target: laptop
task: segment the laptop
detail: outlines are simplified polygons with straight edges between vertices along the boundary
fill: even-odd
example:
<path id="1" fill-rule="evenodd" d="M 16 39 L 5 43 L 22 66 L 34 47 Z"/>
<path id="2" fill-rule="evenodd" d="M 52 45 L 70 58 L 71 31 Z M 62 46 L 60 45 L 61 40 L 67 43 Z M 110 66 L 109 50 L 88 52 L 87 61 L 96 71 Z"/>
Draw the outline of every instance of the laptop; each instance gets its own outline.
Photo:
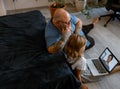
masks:
<path id="1" fill-rule="evenodd" d="M 119 62 L 118 60 L 110 50 L 107 46 L 104 51 L 103 51 L 99 57 L 99 58 L 88 59 L 87 62 L 87 64 L 88 68 L 93 76 L 100 76 L 109 74 L 116 66 Z"/>

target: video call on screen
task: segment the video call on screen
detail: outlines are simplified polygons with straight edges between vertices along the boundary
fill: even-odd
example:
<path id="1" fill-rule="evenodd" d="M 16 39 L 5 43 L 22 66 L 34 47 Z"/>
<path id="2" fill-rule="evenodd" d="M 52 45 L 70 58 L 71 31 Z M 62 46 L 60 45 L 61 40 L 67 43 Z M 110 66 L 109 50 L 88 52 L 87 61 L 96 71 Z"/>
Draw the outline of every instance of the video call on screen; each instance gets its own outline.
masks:
<path id="1" fill-rule="evenodd" d="M 115 66 L 118 62 L 112 53 L 107 49 L 102 53 L 102 55 L 100 57 L 101 61 L 104 62 L 102 61 L 107 61 L 110 55 L 112 55 L 111 60 L 107 65 L 108 65 L 107 69 L 109 66 L 109 69 L 107 70 L 111 71 Z M 104 63 L 103 62 L 103 64 L 104 64 Z M 106 66 L 106 65 L 105 64 L 105 66 Z"/>

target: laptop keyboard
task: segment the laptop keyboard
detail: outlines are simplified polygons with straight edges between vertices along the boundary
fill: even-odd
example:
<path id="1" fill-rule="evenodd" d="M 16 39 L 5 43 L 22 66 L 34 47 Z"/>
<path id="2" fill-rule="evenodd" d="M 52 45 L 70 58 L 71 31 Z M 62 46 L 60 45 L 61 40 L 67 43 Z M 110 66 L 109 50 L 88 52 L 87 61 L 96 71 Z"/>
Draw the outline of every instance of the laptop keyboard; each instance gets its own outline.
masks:
<path id="1" fill-rule="evenodd" d="M 106 73 L 106 71 L 104 67 L 102 65 L 99 60 L 92 60 L 99 73 Z"/>

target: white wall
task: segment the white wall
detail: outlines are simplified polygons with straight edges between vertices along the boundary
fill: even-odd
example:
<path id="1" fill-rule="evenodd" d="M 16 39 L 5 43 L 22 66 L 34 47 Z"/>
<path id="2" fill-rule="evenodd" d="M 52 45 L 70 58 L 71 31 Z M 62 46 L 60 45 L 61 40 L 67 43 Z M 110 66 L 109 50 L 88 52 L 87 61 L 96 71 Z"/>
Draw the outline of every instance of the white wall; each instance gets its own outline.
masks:
<path id="1" fill-rule="evenodd" d="M 6 15 L 6 10 L 4 5 L 3 0 L 0 0 L 0 17 L 2 15 Z"/>

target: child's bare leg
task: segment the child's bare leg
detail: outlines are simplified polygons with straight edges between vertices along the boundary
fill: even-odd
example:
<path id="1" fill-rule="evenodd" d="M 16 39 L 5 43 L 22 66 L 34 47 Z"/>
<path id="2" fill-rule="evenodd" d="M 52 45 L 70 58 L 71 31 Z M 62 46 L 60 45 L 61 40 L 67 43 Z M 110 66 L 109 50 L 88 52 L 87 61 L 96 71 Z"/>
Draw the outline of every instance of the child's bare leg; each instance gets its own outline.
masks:
<path id="1" fill-rule="evenodd" d="M 120 60 L 119 63 L 113 70 L 112 73 L 114 73 L 120 71 Z"/>

